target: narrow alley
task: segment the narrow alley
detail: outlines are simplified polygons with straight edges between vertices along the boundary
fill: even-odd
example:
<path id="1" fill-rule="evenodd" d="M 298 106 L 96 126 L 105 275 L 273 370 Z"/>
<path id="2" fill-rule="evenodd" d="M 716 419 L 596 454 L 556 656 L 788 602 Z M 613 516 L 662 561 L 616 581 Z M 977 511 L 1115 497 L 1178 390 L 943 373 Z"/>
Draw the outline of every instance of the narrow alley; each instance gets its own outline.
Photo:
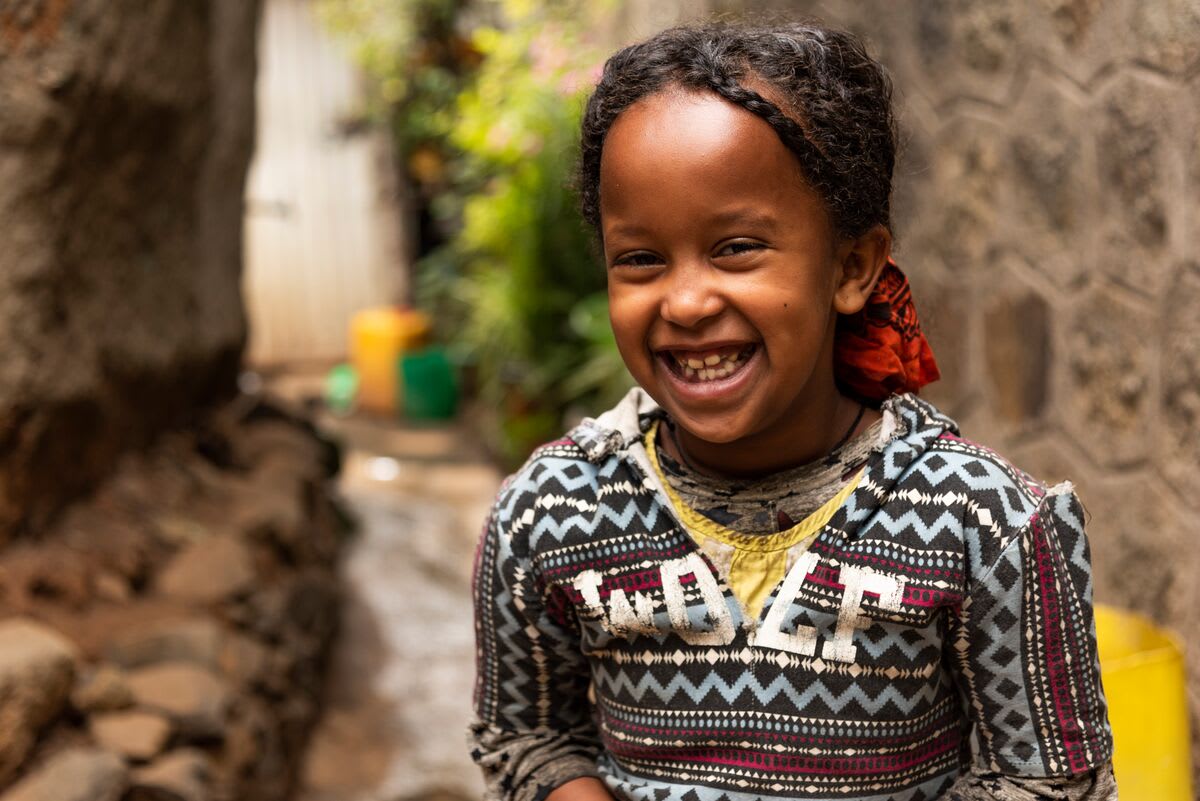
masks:
<path id="1" fill-rule="evenodd" d="M 479 798 L 482 786 L 465 744 L 474 668 L 470 573 L 475 541 L 501 476 L 478 456 L 456 428 L 409 429 L 374 420 L 323 418 L 321 427 L 345 446 L 340 494 L 359 527 L 343 553 L 341 569 L 345 594 L 341 632 L 335 645 L 323 719 L 315 729 L 301 777 L 300 801 L 450 801 Z"/>

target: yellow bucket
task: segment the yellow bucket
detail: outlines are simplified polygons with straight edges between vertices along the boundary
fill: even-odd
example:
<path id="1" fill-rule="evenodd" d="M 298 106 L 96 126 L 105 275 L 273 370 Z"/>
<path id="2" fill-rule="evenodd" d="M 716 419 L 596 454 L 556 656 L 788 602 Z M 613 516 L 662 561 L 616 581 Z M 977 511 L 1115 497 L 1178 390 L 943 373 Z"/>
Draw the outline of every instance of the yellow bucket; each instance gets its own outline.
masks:
<path id="1" fill-rule="evenodd" d="M 1191 777 L 1189 728 L 1183 651 L 1175 638 L 1139 615 L 1096 605 L 1096 625 L 1101 673 L 1114 735 L 1114 769 L 1121 801 L 1193 801 Z"/>
<path id="2" fill-rule="evenodd" d="M 350 357 L 358 375 L 358 388 L 357 403 L 360 408 L 384 414 L 396 414 L 402 406 L 397 376 L 397 361 L 401 354 L 419 347 L 427 340 L 431 327 L 430 319 L 423 313 L 398 307 L 380 307 L 362 310 L 353 316 L 350 323 Z"/>

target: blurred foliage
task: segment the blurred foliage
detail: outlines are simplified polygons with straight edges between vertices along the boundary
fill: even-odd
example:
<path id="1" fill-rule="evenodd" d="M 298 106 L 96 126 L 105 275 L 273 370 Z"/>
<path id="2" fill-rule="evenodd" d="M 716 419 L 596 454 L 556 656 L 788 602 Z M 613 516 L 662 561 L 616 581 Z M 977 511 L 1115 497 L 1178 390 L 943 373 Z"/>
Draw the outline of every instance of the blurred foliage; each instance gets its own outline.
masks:
<path id="1" fill-rule="evenodd" d="M 428 201 L 428 212 L 445 239 L 426 248 L 416 265 L 417 302 L 434 316 L 436 328 L 471 375 L 490 446 L 509 462 L 519 461 L 538 443 L 559 434 L 568 417 L 607 409 L 631 384 L 609 329 L 603 270 L 578 211 L 572 183 L 581 109 L 601 63 L 600 52 L 587 35 L 610 9 L 594 2 L 517 0 L 466 3 L 455 0 L 321 0 L 324 19 L 353 42 L 359 62 L 376 78 L 380 100 L 390 117 L 409 178 Z"/>
<path id="2" fill-rule="evenodd" d="M 467 11 L 467 0 L 317 0 L 316 9 L 323 22 L 351 46 L 354 58 L 372 79 L 371 116 L 390 127 L 404 180 L 414 191 L 418 250 L 423 253 L 443 243 L 452 232 L 441 229 L 432 212 L 439 198 L 452 190 L 448 168 L 454 157 L 449 141 L 454 127 L 456 98 L 470 82 L 482 59 L 459 20 Z"/>

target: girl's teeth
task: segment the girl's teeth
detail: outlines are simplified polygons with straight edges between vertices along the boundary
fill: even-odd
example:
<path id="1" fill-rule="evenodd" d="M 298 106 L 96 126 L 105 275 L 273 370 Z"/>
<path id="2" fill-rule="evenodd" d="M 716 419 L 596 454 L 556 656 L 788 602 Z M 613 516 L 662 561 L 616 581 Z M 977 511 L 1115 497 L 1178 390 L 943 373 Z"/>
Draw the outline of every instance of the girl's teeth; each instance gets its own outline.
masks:
<path id="1" fill-rule="evenodd" d="M 680 372 L 686 379 L 696 381 L 707 381 L 726 378 L 738 370 L 744 359 L 742 352 L 737 352 L 725 355 L 711 354 L 702 359 L 693 357 L 677 357 Z"/>

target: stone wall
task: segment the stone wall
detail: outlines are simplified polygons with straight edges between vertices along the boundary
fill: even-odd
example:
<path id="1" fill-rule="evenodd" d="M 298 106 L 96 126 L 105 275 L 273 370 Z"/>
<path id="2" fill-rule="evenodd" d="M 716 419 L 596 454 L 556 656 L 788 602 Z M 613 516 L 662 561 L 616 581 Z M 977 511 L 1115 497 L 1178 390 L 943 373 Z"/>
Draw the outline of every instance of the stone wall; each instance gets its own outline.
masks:
<path id="1" fill-rule="evenodd" d="M 333 504 L 327 483 L 337 465 L 337 453 L 303 421 L 256 397 L 241 396 L 195 427 L 166 433 L 148 450 L 125 455 L 110 477 L 85 501 L 75 503 L 32 542 L 24 538 L 0 550 L 0 801 L 285 801 L 291 797 L 300 761 L 319 709 L 328 652 L 338 619 L 341 591 L 335 574 L 336 556 L 346 530 L 344 514 Z"/>
<path id="2" fill-rule="evenodd" d="M 864 33 L 895 78 L 905 144 L 898 170 L 895 204 L 899 262 L 908 272 L 946 378 L 927 393 L 961 421 L 967 436 L 992 445 L 1043 479 L 1074 481 L 1088 510 L 1098 600 L 1137 610 L 1178 631 L 1189 646 L 1194 733 L 1200 699 L 1200 515 L 1200 267 L 1195 248 L 1200 230 L 1200 4 L 1193 0 L 1022 0 L 1002 3 L 967 0 L 793 2 L 775 3 L 784 12 L 816 15 Z"/>
<path id="3" fill-rule="evenodd" d="M 188 420 L 195 409 L 232 392 L 246 329 L 240 295 L 242 191 L 253 138 L 253 84 L 259 3 L 252 0 L 156 0 L 8 0 L 0 5 L 0 228 L 0 546 L 19 531 L 38 531 L 66 501 L 91 487 L 110 470 L 121 450 L 146 444 L 157 431 Z"/>
<path id="4" fill-rule="evenodd" d="M 243 187 L 253 141 L 257 0 L 3 0 L 0 4 L 0 550 L 0 801 L 286 800 L 291 794 L 298 764 L 316 714 L 340 603 L 335 562 L 345 525 L 328 486 L 338 456 L 300 417 L 236 389 L 246 328 L 240 291 Z"/>

